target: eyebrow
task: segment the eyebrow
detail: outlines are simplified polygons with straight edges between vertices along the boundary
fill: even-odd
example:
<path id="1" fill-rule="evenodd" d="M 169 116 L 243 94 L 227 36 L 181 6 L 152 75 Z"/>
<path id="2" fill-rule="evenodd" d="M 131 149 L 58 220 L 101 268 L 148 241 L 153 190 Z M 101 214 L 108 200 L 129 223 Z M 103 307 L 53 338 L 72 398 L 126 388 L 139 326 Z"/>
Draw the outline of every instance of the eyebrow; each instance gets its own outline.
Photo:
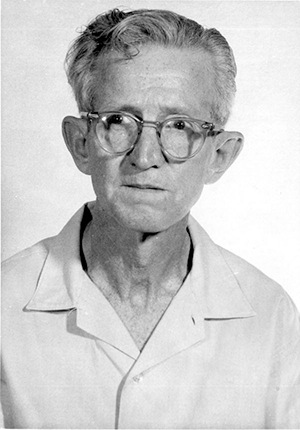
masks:
<path id="1" fill-rule="evenodd" d="M 161 111 L 160 111 L 163 115 L 167 116 L 170 115 L 179 115 L 190 116 L 187 112 L 187 107 L 181 106 L 183 107 L 177 106 L 163 106 L 165 107 L 160 106 Z M 137 116 L 138 117 L 142 118 L 143 116 L 140 109 L 133 105 L 127 104 L 122 105 L 117 107 L 119 108 L 115 109 L 111 109 L 114 110 L 119 111 L 128 112 Z"/>

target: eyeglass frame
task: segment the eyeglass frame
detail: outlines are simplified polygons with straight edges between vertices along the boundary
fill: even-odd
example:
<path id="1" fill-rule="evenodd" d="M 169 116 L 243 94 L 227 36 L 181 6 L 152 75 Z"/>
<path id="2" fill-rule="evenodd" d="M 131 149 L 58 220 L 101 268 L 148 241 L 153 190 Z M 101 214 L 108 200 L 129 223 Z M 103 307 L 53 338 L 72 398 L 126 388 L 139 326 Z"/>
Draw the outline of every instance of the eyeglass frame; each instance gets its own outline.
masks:
<path id="1" fill-rule="evenodd" d="M 219 133 L 225 130 L 215 130 L 215 125 L 211 122 L 205 121 L 198 119 L 188 117 L 180 116 L 175 116 L 167 118 L 162 121 L 151 121 L 145 120 L 137 116 L 125 111 L 106 111 L 102 112 L 79 112 L 82 119 L 87 119 L 91 124 L 93 120 L 98 120 L 104 115 L 109 115 L 118 114 L 125 115 L 129 117 L 134 120 L 137 125 L 137 137 L 133 144 L 127 149 L 123 151 L 117 152 L 111 152 L 107 149 L 103 147 L 97 135 L 97 138 L 102 149 L 106 152 L 112 155 L 116 155 L 120 156 L 125 154 L 131 151 L 135 146 L 138 141 L 141 134 L 144 126 L 152 127 L 156 129 L 156 133 L 161 150 L 166 156 L 179 161 L 185 161 L 192 158 L 198 154 L 203 147 L 207 137 L 210 132 Z M 173 119 L 177 119 L 188 120 L 198 123 L 205 132 L 204 138 L 203 145 L 197 149 L 195 153 L 188 157 L 177 157 L 169 153 L 164 147 L 161 141 L 161 131 L 165 123 Z"/>

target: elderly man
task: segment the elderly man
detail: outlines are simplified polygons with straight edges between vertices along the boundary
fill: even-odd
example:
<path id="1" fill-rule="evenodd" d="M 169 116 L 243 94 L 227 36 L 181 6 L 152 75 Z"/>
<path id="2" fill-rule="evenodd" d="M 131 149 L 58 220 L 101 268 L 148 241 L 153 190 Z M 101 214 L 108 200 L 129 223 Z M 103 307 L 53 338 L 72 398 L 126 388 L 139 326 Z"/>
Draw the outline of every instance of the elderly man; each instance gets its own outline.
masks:
<path id="1" fill-rule="evenodd" d="M 66 117 L 63 122 L 63 136 L 78 168 L 92 179 L 97 200 L 78 211 L 58 236 L 44 240 L 7 261 L 4 266 L 3 321 L 3 406 L 4 426 L 11 428 L 296 428 L 300 425 L 299 395 L 299 316 L 292 302 L 282 288 L 243 260 L 214 244 L 189 213 L 201 194 L 204 185 L 217 181 L 237 157 L 242 147 L 243 137 L 240 133 L 224 131 L 235 90 L 235 64 L 232 52 L 224 37 L 215 29 L 205 29 L 200 25 L 175 13 L 159 10 L 138 10 L 126 13 L 115 10 L 95 18 L 74 43 L 67 56 L 67 74 L 78 104 L 81 118 Z"/>

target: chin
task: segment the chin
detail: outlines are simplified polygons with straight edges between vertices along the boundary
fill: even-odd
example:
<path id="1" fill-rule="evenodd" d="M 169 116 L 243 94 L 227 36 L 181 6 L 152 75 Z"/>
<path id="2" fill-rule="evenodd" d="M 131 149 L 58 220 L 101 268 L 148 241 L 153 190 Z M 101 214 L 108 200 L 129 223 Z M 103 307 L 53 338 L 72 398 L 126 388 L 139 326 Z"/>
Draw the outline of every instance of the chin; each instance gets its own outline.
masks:
<path id="1" fill-rule="evenodd" d="M 165 223 L 160 220 L 147 219 L 143 218 L 145 219 L 125 220 L 123 218 L 122 223 L 123 227 L 129 230 L 135 231 L 141 233 L 149 233 L 154 234 L 166 230 L 170 227 L 170 223 Z"/>
<path id="2" fill-rule="evenodd" d="M 119 219 L 119 223 L 125 228 L 134 231 L 142 233 L 158 233 L 164 231 L 168 229 L 182 220 L 186 216 L 183 214 L 175 216 L 176 215 L 172 213 L 168 213 L 154 210 L 139 210 L 137 209 L 133 212 L 125 214 L 123 210 Z"/>

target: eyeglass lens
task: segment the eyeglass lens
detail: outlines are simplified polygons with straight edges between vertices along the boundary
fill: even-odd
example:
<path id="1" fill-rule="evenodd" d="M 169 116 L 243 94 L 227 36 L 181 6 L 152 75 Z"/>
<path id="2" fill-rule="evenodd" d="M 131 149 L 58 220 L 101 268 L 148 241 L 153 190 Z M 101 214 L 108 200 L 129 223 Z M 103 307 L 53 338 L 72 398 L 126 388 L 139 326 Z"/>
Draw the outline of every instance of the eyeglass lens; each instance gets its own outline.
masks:
<path id="1" fill-rule="evenodd" d="M 160 132 L 160 136 L 161 144 L 166 152 L 171 156 L 178 158 L 189 158 L 199 151 L 203 145 L 205 138 L 205 133 L 199 124 L 191 120 L 183 118 L 173 118 L 163 122 Z M 120 113 L 114 113 L 100 118 L 97 123 L 96 131 L 99 142 L 106 151 L 116 154 L 125 152 L 131 148 L 137 142 L 139 131 L 139 126 L 137 121 L 131 117 Z"/>

